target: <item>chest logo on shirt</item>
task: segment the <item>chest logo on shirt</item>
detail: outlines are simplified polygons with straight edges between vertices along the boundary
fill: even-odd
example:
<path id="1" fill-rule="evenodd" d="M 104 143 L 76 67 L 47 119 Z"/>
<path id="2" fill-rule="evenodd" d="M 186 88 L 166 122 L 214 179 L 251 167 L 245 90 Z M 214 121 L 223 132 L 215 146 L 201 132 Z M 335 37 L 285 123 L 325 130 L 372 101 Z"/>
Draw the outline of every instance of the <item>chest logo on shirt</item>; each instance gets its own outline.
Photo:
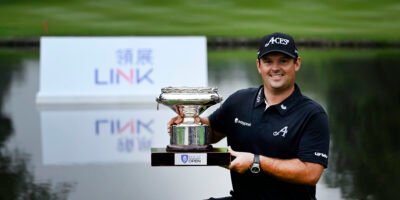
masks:
<path id="1" fill-rule="evenodd" d="M 234 121 L 234 123 L 239 124 L 245 126 L 251 127 L 251 123 L 242 121 L 237 118 L 235 118 Z"/>
<path id="2" fill-rule="evenodd" d="M 274 136 L 282 135 L 280 136 L 285 137 L 288 132 L 288 126 L 283 127 L 281 130 L 278 131 L 274 131 L 273 133 L 273 137 Z"/>

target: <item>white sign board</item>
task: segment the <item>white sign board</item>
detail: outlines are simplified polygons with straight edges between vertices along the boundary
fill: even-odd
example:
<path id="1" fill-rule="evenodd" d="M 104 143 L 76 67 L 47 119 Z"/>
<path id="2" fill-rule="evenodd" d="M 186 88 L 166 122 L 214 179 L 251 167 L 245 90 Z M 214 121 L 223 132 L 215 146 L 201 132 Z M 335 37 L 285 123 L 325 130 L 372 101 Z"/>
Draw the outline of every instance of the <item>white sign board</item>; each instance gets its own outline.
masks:
<path id="1" fill-rule="evenodd" d="M 169 86 L 191 86 L 198 87 L 207 86 L 207 50 L 205 37 L 41 37 L 40 52 L 40 90 L 37 96 L 37 103 L 65 103 L 71 102 L 75 103 L 130 102 L 140 102 L 153 101 L 160 93 L 161 88 Z"/>

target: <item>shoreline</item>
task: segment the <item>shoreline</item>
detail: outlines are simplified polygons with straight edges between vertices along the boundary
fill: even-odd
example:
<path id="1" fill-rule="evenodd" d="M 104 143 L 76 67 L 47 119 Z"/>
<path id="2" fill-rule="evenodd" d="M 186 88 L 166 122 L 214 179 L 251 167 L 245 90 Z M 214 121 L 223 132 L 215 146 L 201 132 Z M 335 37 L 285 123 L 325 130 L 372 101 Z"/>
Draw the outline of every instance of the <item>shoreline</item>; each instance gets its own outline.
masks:
<path id="1" fill-rule="evenodd" d="M 300 39 L 296 41 L 296 46 L 299 48 L 338 48 L 361 49 L 400 49 L 400 42 L 387 42 L 379 41 L 357 40 L 347 40 L 341 41 L 321 39 Z M 207 48 L 211 50 L 241 49 L 253 49 L 258 47 L 259 38 L 237 38 L 215 37 L 207 37 Z M 38 49 L 40 46 L 40 38 L 15 38 L 13 39 L 0 39 L 0 48 L 13 49 Z"/>

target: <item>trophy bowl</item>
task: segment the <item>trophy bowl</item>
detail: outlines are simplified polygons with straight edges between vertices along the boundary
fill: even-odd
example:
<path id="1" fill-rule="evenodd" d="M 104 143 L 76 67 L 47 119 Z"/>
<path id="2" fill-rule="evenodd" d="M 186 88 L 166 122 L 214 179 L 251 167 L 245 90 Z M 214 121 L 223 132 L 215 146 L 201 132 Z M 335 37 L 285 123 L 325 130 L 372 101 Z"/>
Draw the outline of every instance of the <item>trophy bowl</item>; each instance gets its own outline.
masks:
<path id="1" fill-rule="evenodd" d="M 170 108 L 184 119 L 181 124 L 173 125 L 170 139 L 170 143 L 167 147 L 167 151 L 189 152 L 192 151 L 208 151 L 212 149 L 210 142 L 208 125 L 203 124 L 195 121 L 195 118 L 204 112 L 209 107 L 222 101 L 222 97 L 218 93 L 218 89 L 209 87 L 166 87 L 161 89 L 161 93 L 159 97 L 156 98 L 156 101 Z"/>

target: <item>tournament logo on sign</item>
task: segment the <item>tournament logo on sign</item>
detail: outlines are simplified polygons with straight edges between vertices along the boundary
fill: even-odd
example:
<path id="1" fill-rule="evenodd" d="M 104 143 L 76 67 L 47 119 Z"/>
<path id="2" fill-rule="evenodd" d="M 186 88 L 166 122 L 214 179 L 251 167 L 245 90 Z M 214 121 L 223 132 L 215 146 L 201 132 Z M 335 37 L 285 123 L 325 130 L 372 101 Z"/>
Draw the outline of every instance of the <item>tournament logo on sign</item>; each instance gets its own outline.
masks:
<path id="1" fill-rule="evenodd" d="M 188 155 L 184 154 L 182 155 L 181 156 L 181 160 L 183 163 L 187 163 L 188 159 Z"/>

